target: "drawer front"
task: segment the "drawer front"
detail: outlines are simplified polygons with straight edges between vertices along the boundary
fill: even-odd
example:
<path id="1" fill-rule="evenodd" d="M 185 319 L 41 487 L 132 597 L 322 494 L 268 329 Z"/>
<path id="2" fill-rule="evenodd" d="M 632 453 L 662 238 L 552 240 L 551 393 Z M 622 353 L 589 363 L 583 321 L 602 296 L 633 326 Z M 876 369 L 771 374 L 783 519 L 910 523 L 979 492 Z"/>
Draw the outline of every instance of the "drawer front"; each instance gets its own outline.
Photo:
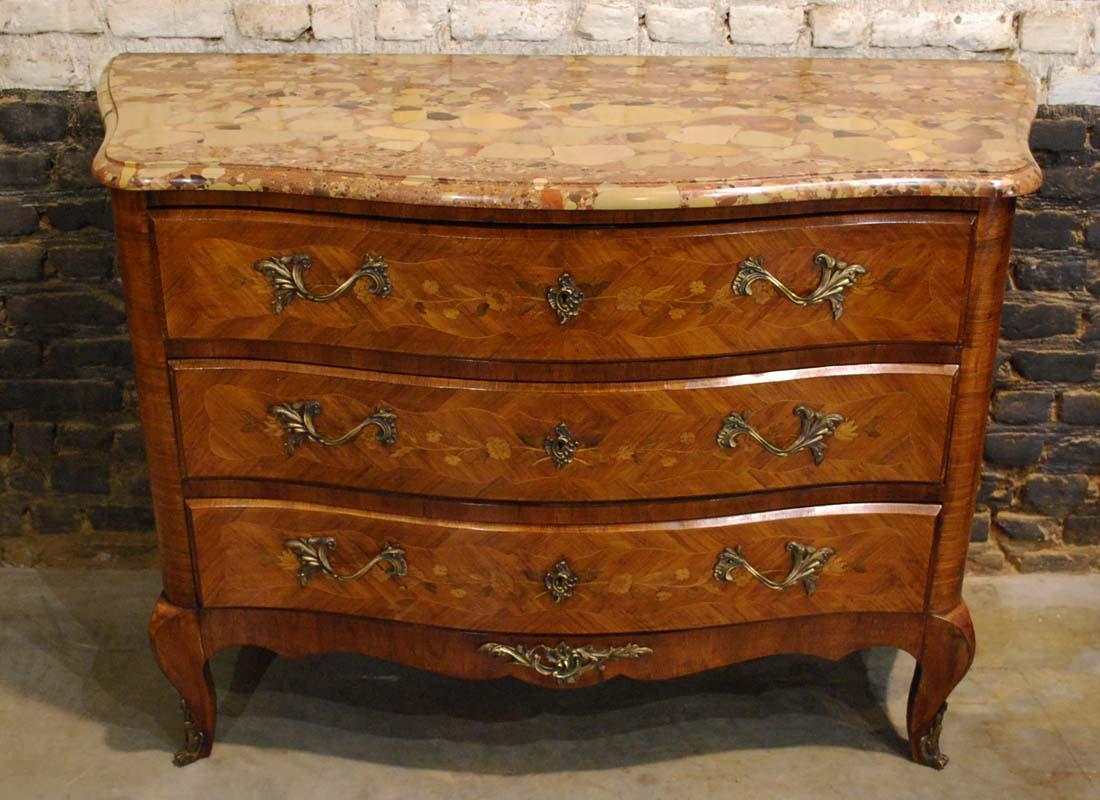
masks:
<path id="1" fill-rule="evenodd" d="M 848 215 L 710 225 L 559 229 L 415 224 L 268 212 L 160 212 L 154 219 L 168 334 L 172 339 L 239 340 L 316 344 L 429 356 L 538 361 L 603 361 L 708 356 L 857 342 L 956 342 L 963 307 L 972 216 L 963 213 Z"/>
<path id="2" fill-rule="evenodd" d="M 190 500 L 202 601 L 206 607 L 263 607 L 320 610 L 466 629 L 553 633 L 682 629 L 823 613 L 860 611 L 913 612 L 921 610 L 938 506 L 901 504 L 829 506 L 675 523 L 537 528 L 436 521 L 277 501 Z"/>
<path id="3" fill-rule="evenodd" d="M 692 381 L 615 384 L 542 384 L 462 381 L 243 361 L 190 361 L 173 366 L 186 473 L 191 478 L 260 478 L 446 497 L 533 501 L 621 500 L 719 495 L 822 484 L 941 481 L 954 365 L 856 365 Z"/>

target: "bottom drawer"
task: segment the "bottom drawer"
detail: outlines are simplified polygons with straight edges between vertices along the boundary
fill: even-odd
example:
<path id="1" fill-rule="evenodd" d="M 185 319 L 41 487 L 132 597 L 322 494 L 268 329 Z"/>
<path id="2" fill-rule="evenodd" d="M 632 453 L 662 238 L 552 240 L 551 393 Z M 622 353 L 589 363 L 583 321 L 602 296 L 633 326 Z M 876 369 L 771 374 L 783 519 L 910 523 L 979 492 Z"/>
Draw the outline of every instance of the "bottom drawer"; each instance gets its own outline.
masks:
<path id="1" fill-rule="evenodd" d="M 189 501 L 202 602 L 206 607 L 261 607 L 326 611 L 481 631 L 586 633 L 684 629 L 777 618 L 850 611 L 911 612 L 922 610 L 938 505 L 896 504 L 853 504 L 783 510 L 730 517 L 664 523 L 533 527 L 423 519 L 315 505 L 264 500 L 206 499 Z"/>

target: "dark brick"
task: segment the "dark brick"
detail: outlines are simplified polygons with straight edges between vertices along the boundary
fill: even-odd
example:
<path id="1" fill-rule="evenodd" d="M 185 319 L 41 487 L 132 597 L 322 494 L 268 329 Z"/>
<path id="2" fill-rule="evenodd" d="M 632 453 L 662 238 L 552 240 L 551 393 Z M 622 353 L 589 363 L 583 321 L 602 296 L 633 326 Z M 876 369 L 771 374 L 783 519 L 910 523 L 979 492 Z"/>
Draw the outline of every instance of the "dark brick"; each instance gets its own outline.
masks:
<path id="1" fill-rule="evenodd" d="M 983 542 L 988 541 L 991 524 L 991 516 L 989 508 L 978 508 L 973 517 L 970 541 L 975 542 Z"/>
<path id="2" fill-rule="evenodd" d="M 120 410 L 121 404 L 121 394 L 115 383 L 93 380 L 0 380 L 0 412 L 20 410 L 28 411 L 37 418 L 52 418 L 60 415 L 68 416 Z"/>
<path id="3" fill-rule="evenodd" d="M 1095 341 L 1100 341 L 1100 314 L 1097 318 L 1089 322 L 1084 331 L 1079 338 L 1084 342 Z"/>
<path id="4" fill-rule="evenodd" d="M 1045 302 L 1021 302 L 1014 300 L 1004 302 L 1002 315 L 1001 336 L 1008 339 L 1024 339 L 1043 338 L 1060 334 L 1074 333 L 1077 329 L 1078 313 L 1074 307 L 1062 304 Z"/>
<path id="5" fill-rule="evenodd" d="M 985 471 L 981 476 L 977 498 L 977 503 L 997 509 L 1010 506 L 1014 496 L 1014 485 L 1010 478 Z"/>
<path id="6" fill-rule="evenodd" d="M 43 153 L 15 152 L 0 152 L 0 187 L 25 187 L 29 186 L 42 187 L 48 183 L 51 164 L 49 156 Z"/>
<path id="7" fill-rule="evenodd" d="M 42 265 L 44 254 L 42 247 L 36 243 L 16 243 L 12 244 L 0 244 L 0 281 L 17 282 L 38 281 L 42 276 Z"/>
<path id="8" fill-rule="evenodd" d="M 110 277 L 113 266 L 113 248 L 108 245 L 94 246 L 57 245 L 49 248 L 47 254 L 48 263 L 62 278 L 81 279 L 96 279 Z"/>
<path id="9" fill-rule="evenodd" d="M 1071 165 L 1045 169 L 1043 183 L 1039 191 L 1040 196 L 1061 199 L 1093 199 L 1100 196 L 1100 170 L 1094 167 L 1090 168 L 1078 165 Z"/>
<path id="10" fill-rule="evenodd" d="M 1097 353 L 1070 351 L 1042 351 L 1024 350 L 1012 355 L 1013 366 L 1025 378 L 1038 381 L 1083 382 L 1090 380 L 1096 367 Z"/>
<path id="11" fill-rule="evenodd" d="M 19 498 L 6 498 L 0 495 L 0 536 L 13 536 L 20 535 L 22 531 L 22 519 L 26 509 L 26 504 Z"/>
<path id="12" fill-rule="evenodd" d="M 37 368 L 39 364 L 39 349 L 37 343 L 16 339 L 0 339 L 0 373 L 12 374 L 19 371 Z"/>
<path id="13" fill-rule="evenodd" d="M 53 227 L 63 231 L 73 231 L 88 227 L 92 227 L 107 230 L 112 230 L 112 219 L 110 203 L 106 198 L 82 198 L 71 200 L 63 200 L 51 206 L 44 207 L 46 218 Z"/>
<path id="14" fill-rule="evenodd" d="M 1013 246 L 1020 249 L 1039 248 L 1051 250 L 1060 250 L 1072 247 L 1076 241 L 1075 234 L 1078 228 L 1078 222 L 1072 214 L 1058 211 L 1031 212 L 1023 211 L 1016 215 L 1013 240 Z"/>
<path id="15" fill-rule="evenodd" d="M 1038 119 L 1033 122 L 1030 134 L 1030 146 L 1032 150 L 1045 150 L 1059 152 L 1079 150 L 1085 146 L 1087 127 L 1085 120 L 1074 118 L 1062 119 Z"/>
<path id="16" fill-rule="evenodd" d="M 995 396 L 992 415 L 997 421 L 1010 424 L 1023 424 L 1049 421 L 1054 399 L 1053 392 L 1034 390 L 1000 390 Z"/>
<path id="17" fill-rule="evenodd" d="M 127 485 L 127 489 L 130 494 L 136 497 L 147 497 L 151 495 L 148 473 L 141 473 L 132 476 Z"/>
<path id="18" fill-rule="evenodd" d="M 106 460 L 90 459 L 85 455 L 55 457 L 52 463 L 51 482 L 54 491 L 66 493 L 88 493 L 105 494 L 110 491 L 109 468 Z"/>
<path id="19" fill-rule="evenodd" d="M 13 443 L 12 428 L 12 424 L 9 422 L 0 421 L 0 455 L 7 455 L 11 453 Z"/>
<path id="20" fill-rule="evenodd" d="M 1044 438 L 1041 434 L 1031 433 L 997 432 L 990 432 L 985 436 L 984 451 L 985 459 L 994 463 L 1009 466 L 1023 466 L 1037 463 L 1041 459 L 1044 445 Z"/>
<path id="21" fill-rule="evenodd" d="M 66 149 L 56 156 L 55 165 L 55 178 L 60 186 L 64 188 L 86 188 L 95 187 L 99 185 L 92 175 L 91 167 L 95 149 L 91 147 L 75 147 Z"/>
<path id="22" fill-rule="evenodd" d="M 97 100 L 94 91 L 79 101 L 76 107 L 76 123 L 74 133 L 79 138 L 89 141 L 98 146 L 104 135 L 104 128 Z"/>
<path id="23" fill-rule="evenodd" d="M 15 490 L 40 494 L 45 491 L 46 483 L 46 473 L 45 468 L 42 464 L 34 463 L 17 463 L 10 468 L 8 479 L 11 488 Z"/>
<path id="24" fill-rule="evenodd" d="M 10 320 L 17 325 L 52 325 L 56 324 L 114 326 L 126 321 L 122 300 L 111 296 L 97 293 L 51 292 L 42 292 L 8 298 L 7 305 Z"/>
<path id="25" fill-rule="evenodd" d="M 111 505 L 96 507 L 91 507 L 87 511 L 90 522 L 96 530 L 150 532 L 154 530 L 155 524 L 152 509 L 149 504 L 128 506 Z"/>
<path id="26" fill-rule="evenodd" d="M 54 501 L 39 503 L 33 506 L 30 513 L 32 529 L 40 533 L 47 534 L 76 532 L 81 526 L 81 514 L 79 508 Z"/>
<path id="27" fill-rule="evenodd" d="M 45 422 L 28 422 L 20 421 L 14 423 L 13 436 L 16 453 L 23 458 L 38 458 L 48 455 L 52 449 L 55 427 L 53 423 Z"/>
<path id="28" fill-rule="evenodd" d="M 36 209 L 32 206 L 10 201 L 0 201 L 0 236 L 21 236 L 35 231 L 38 227 L 38 214 Z"/>
<path id="29" fill-rule="evenodd" d="M 1058 530 L 1058 523 L 1054 520 L 1045 517 L 1009 511 L 1001 511 L 996 516 L 996 524 L 1006 535 L 1015 540 L 1022 541 L 1048 541 L 1052 539 Z"/>
<path id="30" fill-rule="evenodd" d="M 1047 462 L 1051 467 L 1065 467 L 1090 470 L 1100 468 L 1100 433 L 1093 435 L 1075 435 L 1057 438 L 1051 441 L 1048 447 Z"/>
<path id="31" fill-rule="evenodd" d="M 1090 221 L 1086 229 L 1086 239 L 1091 248 L 1100 249 L 1100 217 Z"/>
<path id="32" fill-rule="evenodd" d="M 112 430 L 101 425 L 78 423 L 67 423 L 59 426 L 56 437 L 58 451 L 63 452 L 76 451 L 84 453 L 108 453 L 115 434 Z"/>
<path id="33" fill-rule="evenodd" d="M 1061 416 L 1062 421 L 1074 425 L 1083 425 L 1100 426 L 1100 390 L 1070 390 L 1063 393 Z"/>
<path id="34" fill-rule="evenodd" d="M 1024 498 L 1029 504 L 1042 513 L 1051 516 L 1063 516 L 1079 508 L 1087 496 L 1089 485 L 1088 477 L 1084 475 L 1032 475 L 1027 478 L 1024 491 Z"/>
<path id="35" fill-rule="evenodd" d="M 0 106 L 0 136 L 9 142 L 22 143 L 59 140 L 65 137 L 68 124 L 68 109 L 65 105 L 50 103 L 28 101 L 11 103 Z"/>
<path id="36" fill-rule="evenodd" d="M 1015 270 L 1016 285 L 1019 289 L 1037 291 L 1060 290 L 1077 290 L 1085 288 L 1087 268 L 1085 259 L 1066 256 L 1061 258 L 1047 259 L 1027 259 L 1017 260 Z"/>
<path id="37" fill-rule="evenodd" d="M 120 454 L 140 460 L 144 460 L 144 442 L 142 429 L 136 424 L 118 428 L 117 433 L 117 443 Z"/>
<path id="38" fill-rule="evenodd" d="M 123 337 L 90 339 L 65 339 L 57 341 L 48 349 L 45 358 L 46 367 L 53 373 L 89 366 L 131 366 L 131 351 L 129 338 Z"/>
<path id="39" fill-rule="evenodd" d="M 1069 544 L 1080 545 L 1095 545 L 1100 544 L 1100 516 L 1090 515 L 1071 517 L 1067 519 L 1063 535 L 1065 542 Z"/>

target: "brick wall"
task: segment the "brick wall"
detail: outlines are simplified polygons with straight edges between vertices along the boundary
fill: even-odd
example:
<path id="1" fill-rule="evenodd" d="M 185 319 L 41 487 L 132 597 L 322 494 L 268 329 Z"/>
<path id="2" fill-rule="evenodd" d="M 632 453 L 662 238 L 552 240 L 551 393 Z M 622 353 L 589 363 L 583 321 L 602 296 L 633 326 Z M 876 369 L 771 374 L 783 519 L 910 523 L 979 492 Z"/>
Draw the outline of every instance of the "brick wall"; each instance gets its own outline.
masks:
<path id="1" fill-rule="evenodd" d="M 983 570 L 1100 568 L 1100 389 L 1097 364 L 1100 349 L 1100 5 L 1094 0 L 901 0 L 892 4 L 871 0 L 412 0 L 0 0 L 0 90 L 0 146 L 0 563 L 146 564 L 155 557 L 148 493 L 106 193 L 87 178 L 91 151 L 102 132 L 89 90 L 112 54 L 127 51 L 485 52 L 849 56 L 1019 59 L 1036 76 L 1044 105 L 1033 133 L 1033 147 L 1048 176 L 1039 196 L 1022 201 L 986 452 L 985 477 L 975 526 L 972 563 Z"/>

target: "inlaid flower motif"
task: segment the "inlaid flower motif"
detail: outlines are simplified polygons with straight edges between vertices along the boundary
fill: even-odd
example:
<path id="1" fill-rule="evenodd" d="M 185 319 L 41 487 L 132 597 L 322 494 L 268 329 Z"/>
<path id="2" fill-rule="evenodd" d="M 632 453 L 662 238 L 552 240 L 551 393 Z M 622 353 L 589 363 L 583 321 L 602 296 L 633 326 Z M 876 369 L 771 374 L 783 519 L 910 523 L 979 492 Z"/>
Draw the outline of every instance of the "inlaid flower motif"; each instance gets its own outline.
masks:
<path id="1" fill-rule="evenodd" d="M 680 319 L 684 317 L 686 313 L 684 309 L 680 308 L 671 308 L 668 314 L 671 319 Z"/>
<path id="2" fill-rule="evenodd" d="M 671 456 L 666 456 L 661 459 L 661 465 L 665 468 L 675 466 L 678 462 L 678 458 Z"/>
<path id="3" fill-rule="evenodd" d="M 436 281 L 429 279 L 423 281 L 422 287 L 427 294 L 437 294 L 439 290 L 439 285 Z"/>
<path id="4" fill-rule="evenodd" d="M 684 445 L 690 445 L 694 443 L 695 439 L 695 433 L 687 431 L 680 434 L 678 438 L 680 443 Z"/>
<path id="5" fill-rule="evenodd" d="M 442 433 L 437 430 L 431 430 L 426 433 L 426 438 L 428 442 L 433 443 L 439 443 L 442 438 Z"/>
<path id="6" fill-rule="evenodd" d="M 497 311 L 507 310 L 511 304 L 511 298 L 499 291 L 491 290 L 486 293 L 485 298 L 486 302 L 490 309 Z"/>
<path id="7" fill-rule="evenodd" d="M 616 306 L 618 310 L 631 312 L 639 310 L 643 294 L 641 287 L 634 286 L 626 288 L 620 295 Z"/>
<path id="8" fill-rule="evenodd" d="M 704 294 L 706 290 L 706 286 L 704 282 L 696 279 L 689 284 L 689 291 L 691 295 L 699 295 Z"/>
<path id="9" fill-rule="evenodd" d="M 444 460 L 446 464 L 453 466 L 458 466 L 461 462 L 461 458 L 454 454 L 445 456 Z"/>
<path id="10" fill-rule="evenodd" d="M 624 445 L 619 447 L 616 453 L 616 460 L 621 461 L 628 461 L 633 459 L 635 452 L 633 447 L 629 445 Z"/>
<path id="11" fill-rule="evenodd" d="M 451 320 L 455 320 L 460 316 L 460 312 L 455 308 L 447 308 L 442 311 L 442 315 L 446 318 Z"/>
<path id="12" fill-rule="evenodd" d="M 486 449 L 491 459 L 498 460 L 508 460 L 511 456 L 511 450 L 507 441 L 498 437 L 489 437 L 486 442 Z"/>

